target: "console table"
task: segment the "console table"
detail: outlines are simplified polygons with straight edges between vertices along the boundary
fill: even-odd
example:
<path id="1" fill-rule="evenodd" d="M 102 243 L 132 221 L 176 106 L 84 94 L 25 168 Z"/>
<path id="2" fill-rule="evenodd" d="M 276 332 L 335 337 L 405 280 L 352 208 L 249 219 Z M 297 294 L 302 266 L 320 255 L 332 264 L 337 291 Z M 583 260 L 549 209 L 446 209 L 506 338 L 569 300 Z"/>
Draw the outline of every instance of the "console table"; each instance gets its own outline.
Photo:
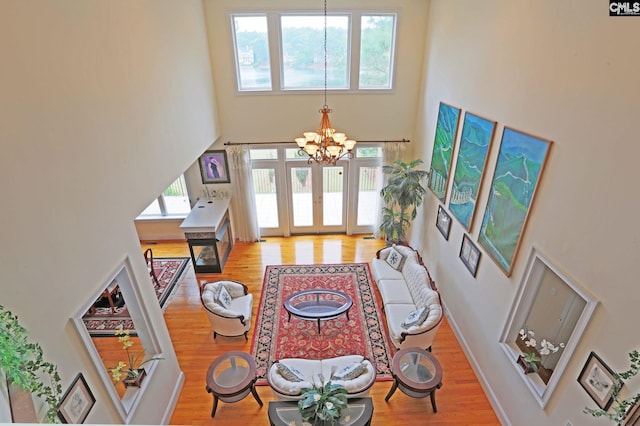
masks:
<path id="1" fill-rule="evenodd" d="M 233 245 L 233 240 L 228 210 L 230 202 L 229 198 L 209 200 L 203 199 L 198 201 L 187 217 L 180 226 L 189 245 L 192 262 L 196 273 L 218 273 L 222 271 Z"/>

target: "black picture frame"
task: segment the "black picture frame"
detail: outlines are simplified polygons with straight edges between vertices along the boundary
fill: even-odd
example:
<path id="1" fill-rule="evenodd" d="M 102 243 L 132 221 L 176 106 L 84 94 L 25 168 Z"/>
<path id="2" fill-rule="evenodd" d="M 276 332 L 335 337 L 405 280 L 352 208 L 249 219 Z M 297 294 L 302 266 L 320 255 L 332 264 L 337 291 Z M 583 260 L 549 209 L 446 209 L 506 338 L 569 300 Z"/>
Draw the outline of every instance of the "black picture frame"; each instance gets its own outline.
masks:
<path id="1" fill-rule="evenodd" d="M 68 424 L 83 424 L 88 414 L 94 405 L 96 400 L 81 372 L 75 378 L 70 386 L 63 395 L 58 410 L 58 416 L 63 423 Z"/>
<path id="2" fill-rule="evenodd" d="M 229 169 L 228 165 L 227 154 L 225 150 L 207 150 L 199 157 L 199 162 L 201 177 L 203 184 L 230 183 Z"/>
<path id="3" fill-rule="evenodd" d="M 613 372 L 596 353 L 592 351 L 586 361 L 578 377 L 578 381 L 583 388 L 596 403 L 600 409 L 607 411 L 610 407 L 613 401 L 613 396 L 614 386 L 616 379 Z M 619 381 L 621 388 L 623 383 Z"/>
<path id="4" fill-rule="evenodd" d="M 459 256 L 466 268 L 467 268 L 474 278 L 476 277 L 478 267 L 481 256 L 481 253 L 477 246 L 473 243 L 468 235 L 464 233 L 461 245 Z"/>
<path id="5" fill-rule="evenodd" d="M 438 207 L 437 219 L 436 222 L 436 226 L 445 239 L 448 241 L 452 222 L 451 217 L 443 207 L 444 206 L 440 205 Z"/>

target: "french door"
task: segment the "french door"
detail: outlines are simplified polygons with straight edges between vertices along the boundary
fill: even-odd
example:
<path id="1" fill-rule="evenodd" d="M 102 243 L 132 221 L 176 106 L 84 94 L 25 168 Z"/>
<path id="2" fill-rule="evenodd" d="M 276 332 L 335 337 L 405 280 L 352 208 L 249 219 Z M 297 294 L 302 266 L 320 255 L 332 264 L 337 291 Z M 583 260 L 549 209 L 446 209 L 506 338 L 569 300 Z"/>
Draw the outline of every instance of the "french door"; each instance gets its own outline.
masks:
<path id="1" fill-rule="evenodd" d="M 305 162 L 287 162 L 286 167 L 286 174 L 288 194 L 288 207 L 289 228 L 291 234 L 316 233 L 342 233 L 346 231 L 346 219 L 348 170 L 347 163 L 339 162 L 334 166 L 314 164 L 309 165 Z"/>

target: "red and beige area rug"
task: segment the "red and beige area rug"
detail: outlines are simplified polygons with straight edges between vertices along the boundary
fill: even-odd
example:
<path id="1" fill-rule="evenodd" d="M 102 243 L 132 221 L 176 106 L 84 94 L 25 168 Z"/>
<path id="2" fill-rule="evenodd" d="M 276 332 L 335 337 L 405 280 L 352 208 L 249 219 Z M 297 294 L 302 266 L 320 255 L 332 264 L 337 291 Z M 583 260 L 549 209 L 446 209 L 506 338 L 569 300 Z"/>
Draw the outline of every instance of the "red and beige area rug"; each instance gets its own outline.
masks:
<path id="1" fill-rule="evenodd" d="M 390 365 L 392 355 L 375 292 L 372 286 L 372 277 L 367 263 L 355 264 L 297 265 L 266 266 L 261 299 L 252 346 L 252 352 L 256 359 L 258 370 L 258 385 L 266 385 L 266 372 L 275 360 L 286 358 L 322 359 L 353 354 L 360 354 L 370 360 L 377 368 L 377 380 L 391 380 Z M 334 319 L 322 321 L 319 335 L 316 321 L 302 319 L 292 316 L 290 322 L 283 304 L 288 297 L 297 292 L 319 288 L 341 291 L 350 296 L 354 303 L 349 312 L 349 319 L 344 315 Z"/>
<path id="2" fill-rule="evenodd" d="M 98 299 L 94 306 L 95 310 L 89 310 L 83 317 L 83 321 L 91 336 L 97 337 L 104 336 L 113 336 L 115 330 L 121 327 L 126 330 L 130 330 L 132 336 L 136 334 L 133 322 L 127 309 L 125 302 L 120 294 L 114 294 L 115 312 L 113 312 L 110 306 L 104 298 Z M 181 279 L 186 268 L 191 258 L 154 258 L 154 269 L 159 282 L 159 286 L 155 286 L 155 291 L 161 308 L 164 307 L 167 301 L 178 283 Z"/>

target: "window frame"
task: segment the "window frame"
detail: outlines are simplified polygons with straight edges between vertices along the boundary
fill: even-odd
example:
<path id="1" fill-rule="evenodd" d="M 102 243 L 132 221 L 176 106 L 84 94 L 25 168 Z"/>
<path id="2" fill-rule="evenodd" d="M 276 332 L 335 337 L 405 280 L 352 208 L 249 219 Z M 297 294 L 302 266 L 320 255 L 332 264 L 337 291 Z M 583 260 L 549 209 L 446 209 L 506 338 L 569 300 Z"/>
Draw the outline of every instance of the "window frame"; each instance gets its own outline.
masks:
<path id="1" fill-rule="evenodd" d="M 189 192 L 189 188 L 185 174 L 184 173 L 179 176 L 166 188 L 162 191 L 158 197 L 148 204 L 142 212 L 137 216 L 135 220 L 158 220 L 185 219 L 189 212 L 185 212 L 175 213 L 167 211 L 167 204 L 164 199 L 166 190 L 170 188 L 177 180 L 182 179 L 186 192 L 187 201 L 191 204 L 191 198 Z M 160 210 L 160 214 L 144 214 L 144 211 L 156 201 L 158 202 L 158 206 Z"/>

